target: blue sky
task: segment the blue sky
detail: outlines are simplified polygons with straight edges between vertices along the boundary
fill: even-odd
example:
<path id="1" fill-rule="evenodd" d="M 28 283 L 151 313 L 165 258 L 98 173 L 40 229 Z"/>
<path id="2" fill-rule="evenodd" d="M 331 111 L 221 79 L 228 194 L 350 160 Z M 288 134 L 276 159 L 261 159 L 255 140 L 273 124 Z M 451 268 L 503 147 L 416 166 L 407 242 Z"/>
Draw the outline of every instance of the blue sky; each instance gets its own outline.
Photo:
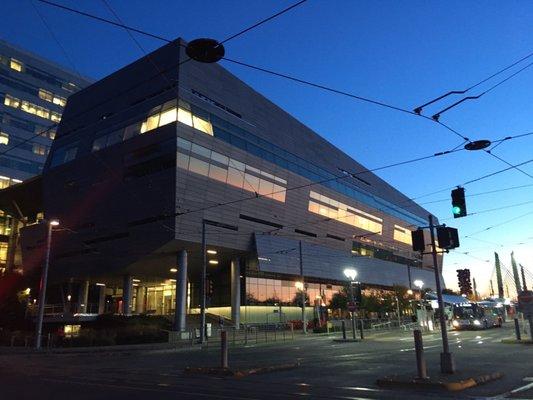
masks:
<path id="1" fill-rule="evenodd" d="M 533 4 L 529 1 L 493 1 L 475 2 L 453 1 L 309 1 L 280 17 L 226 44 L 227 57 L 288 74 L 405 108 L 410 109 L 450 90 L 464 89 L 533 51 Z M 223 62 L 225 67 L 367 167 L 371 168 L 451 149 L 460 143 L 460 139 L 432 121 L 328 93 Z M 141 57 L 142 53 L 124 30 L 61 11 L 33 1 L 68 54 L 70 62 L 39 18 L 30 0 L 3 0 L 0 34 L 3 39 L 58 62 L 75 68 L 83 75 L 100 78 Z M 212 37 L 221 40 L 293 3 L 285 1 L 238 0 L 181 2 L 169 0 L 107 0 L 125 23 L 170 38 Z M 510 252 L 514 250 L 517 260 L 533 271 L 533 212 L 533 203 L 445 222 L 461 231 L 461 248 L 445 257 L 445 275 L 448 286 L 456 287 L 455 269 L 470 267 L 481 292 L 486 292 L 493 269 L 493 252 L 498 251 L 505 266 L 510 267 Z M 465 103 L 443 115 L 441 120 L 471 139 L 495 139 L 533 131 L 533 71 L 531 67 L 478 100 Z M 416 197 L 453 186 L 507 167 L 503 163 L 483 152 L 461 152 L 379 172 L 380 176 L 410 197 Z M 467 195 L 517 186 L 525 187 L 467 198 L 469 212 L 533 201 L 533 178 L 513 170 L 466 186 Z M 533 135 L 502 144 L 493 153 L 513 164 L 531 159 L 533 154 Z M 449 190 L 418 200 L 442 220 L 450 217 Z M 101 0 L 72 1 L 57 0 L 63 4 L 108 18 L 114 18 Z M 150 52 L 164 43 L 136 35 L 145 49 Z M 471 92 L 478 94 L 509 74 L 504 74 Z M 427 110 L 429 115 L 450 104 L 451 100 Z M 533 176 L 532 163 L 522 168 Z M 493 228 L 477 234 L 489 226 L 500 225 Z"/>

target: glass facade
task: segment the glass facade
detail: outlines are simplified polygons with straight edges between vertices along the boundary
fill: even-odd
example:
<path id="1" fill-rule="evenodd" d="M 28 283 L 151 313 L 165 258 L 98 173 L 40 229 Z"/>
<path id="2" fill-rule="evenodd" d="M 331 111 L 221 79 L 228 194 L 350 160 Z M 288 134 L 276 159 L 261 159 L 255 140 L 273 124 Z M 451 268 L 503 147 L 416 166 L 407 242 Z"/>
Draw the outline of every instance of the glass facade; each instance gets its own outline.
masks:
<path id="1" fill-rule="evenodd" d="M 301 293 L 297 287 L 297 280 L 286 280 L 256 277 L 246 277 L 246 305 L 272 305 L 276 304 L 287 305 L 299 305 Z M 306 283 L 306 293 L 309 304 L 314 305 L 316 299 L 328 306 L 334 294 L 341 291 L 344 286 L 318 283 Z"/>
<path id="2" fill-rule="evenodd" d="M 351 225 L 370 232 L 381 235 L 382 233 L 382 219 L 358 209 L 352 207 L 311 190 L 308 210 L 313 213 L 325 216 L 338 221 L 339 222 Z"/>
<path id="3" fill-rule="evenodd" d="M 285 202 L 287 180 L 284 179 L 246 164 L 222 154 L 190 142 L 182 138 L 177 138 L 178 143 L 177 166 L 188 171 L 205 176 L 223 183 L 281 202 Z"/>

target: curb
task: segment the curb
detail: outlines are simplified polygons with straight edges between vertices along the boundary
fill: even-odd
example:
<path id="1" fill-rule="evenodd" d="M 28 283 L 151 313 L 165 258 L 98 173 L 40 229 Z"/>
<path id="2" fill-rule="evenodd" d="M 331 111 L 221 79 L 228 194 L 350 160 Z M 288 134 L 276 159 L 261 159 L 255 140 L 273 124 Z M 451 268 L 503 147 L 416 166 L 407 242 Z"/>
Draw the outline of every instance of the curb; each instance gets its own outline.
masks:
<path id="1" fill-rule="evenodd" d="M 502 338 L 501 343 L 506 344 L 516 344 L 529 345 L 533 344 L 533 340 L 529 339 L 522 340 L 512 339 L 503 339 Z"/>
<path id="2" fill-rule="evenodd" d="M 493 373 L 480 375 L 476 377 L 470 378 L 464 380 L 448 382 L 440 381 L 423 380 L 418 378 L 410 379 L 403 379 L 395 377 L 387 377 L 379 379 L 376 382 L 378 386 L 410 389 L 415 388 L 424 388 L 443 389 L 449 391 L 460 391 L 502 378 L 504 374 L 500 372 L 495 372 Z"/>
<path id="3" fill-rule="evenodd" d="M 289 370 L 297 368 L 300 365 L 297 361 L 296 363 L 284 364 L 265 367 L 245 369 L 238 369 L 234 370 L 229 368 L 213 367 L 186 367 L 184 370 L 185 373 L 190 374 L 201 374 L 232 377 L 240 378 L 252 375 L 272 372 Z"/>
<path id="4" fill-rule="evenodd" d="M 350 339 L 346 338 L 348 339 L 333 339 L 333 342 L 341 343 L 352 342 L 360 342 L 363 340 L 359 339 Z"/>

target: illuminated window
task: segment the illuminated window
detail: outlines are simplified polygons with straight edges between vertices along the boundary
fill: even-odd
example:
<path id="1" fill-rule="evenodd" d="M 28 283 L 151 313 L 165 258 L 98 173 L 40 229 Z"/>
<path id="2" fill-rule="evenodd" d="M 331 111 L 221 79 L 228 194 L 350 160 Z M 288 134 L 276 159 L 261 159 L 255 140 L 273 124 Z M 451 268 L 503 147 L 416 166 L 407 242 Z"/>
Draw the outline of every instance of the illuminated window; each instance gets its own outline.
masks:
<path id="1" fill-rule="evenodd" d="M 159 126 L 163 126 L 176 121 L 177 119 L 177 110 L 175 107 L 168 110 L 162 112 L 160 118 Z"/>
<path id="2" fill-rule="evenodd" d="M 191 112 L 180 107 L 178 110 L 178 121 L 187 125 L 191 127 L 193 126 L 192 120 L 192 116 Z"/>
<path id="3" fill-rule="evenodd" d="M 19 72 L 22 72 L 23 68 L 23 63 L 15 59 L 11 58 L 10 63 L 10 68 Z"/>
<path id="4" fill-rule="evenodd" d="M 50 119 L 55 122 L 60 122 L 61 120 L 61 114 L 55 112 L 51 112 Z"/>
<path id="5" fill-rule="evenodd" d="M 62 107 L 65 107 L 67 99 L 59 96 L 54 96 L 52 101 L 53 103 Z"/>
<path id="6" fill-rule="evenodd" d="M 213 135 L 213 131 L 212 126 L 210 122 L 198 117 L 193 115 L 193 126 L 194 128 L 210 135 Z"/>
<path id="7" fill-rule="evenodd" d="M 1 132 L 0 133 L 0 144 L 4 145 L 8 145 L 9 143 L 9 135 L 7 133 Z"/>
<path id="8" fill-rule="evenodd" d="M 158 127 L 160 114 L 158 113 L 156 114 L 148 117 L 146 121 L 142 122 L 140 133 L 144 133 L 148 131 L 150 131 Z"/>
<path id="9" fill-rule="evenodd" d="M 394 225 L 394 240 L 395 240 L 411 245 L 412 243 L 411 231 L 398 225 Z"/>
<path id="10" fill-rule="evenodd" d="M 48 91 L 43 89 L 39 89 L 39 98 L 40 98 L 49 102 L 52 102 L 53 100 L 53 95 L 52 93 Z"/>
<path id="11" fill-rule="evenodd" d="M 3 189 L 9 187 L 11 183 L 10 177 L 0 176 L 0 189 Z"/>
<path id="12" fill-rule="evenodd" d="M 6 94 L 4 100 L 4 105 L 9 106 L 15 108 L 19 108 L 20 104 L 20 100 L 17 98 L 13 97 L 8 94 Z"/>
<path id="13" fill-rule="evenodd" d="M 55 140 L 56 132 L 54 130 L 50 130 L 49 132 L 48 130 L 48 137 L 53 140 L 54 138 Z"/>
<path id="14" fill-rule="evenodd" d="M 313 191 L 310 191 L 310 198 L 314 200 L 309 200 L 308 211 L 336 220 L 343 223 L 357 227 L 364 230 L 379 234 L 382 234 L 382 219 L 358 209 L 349 206 L 345 204 Z"/>
<path id="15" fill-rule="evenodd" d="M 42 145 L 40 144 L 34 143 L 33 146 L 33 153 L 40 155 L 46 155 L 47 151 L 47 146 Z"/>

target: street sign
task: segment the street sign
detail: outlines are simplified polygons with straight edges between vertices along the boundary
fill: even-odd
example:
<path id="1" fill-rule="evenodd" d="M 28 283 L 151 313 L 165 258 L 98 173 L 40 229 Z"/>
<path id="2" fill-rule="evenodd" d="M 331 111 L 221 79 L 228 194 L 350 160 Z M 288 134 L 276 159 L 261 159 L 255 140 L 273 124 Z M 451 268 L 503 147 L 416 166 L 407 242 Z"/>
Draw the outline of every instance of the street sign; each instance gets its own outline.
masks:
<path id="1" fill-rule="evenodd" d="M 533 291 L 522 291 L 518 296 L 519 309 L 524 315 L 524 316 L 528 318 L 533 316 Z"/>
<path id="2" fill-rule="evenodd" d="M 347 307 L 348 307 L 348 311 L 351 312 L 355 312 L 356 310 L 356 303 L 352 302 L 348 302 Z"/>

